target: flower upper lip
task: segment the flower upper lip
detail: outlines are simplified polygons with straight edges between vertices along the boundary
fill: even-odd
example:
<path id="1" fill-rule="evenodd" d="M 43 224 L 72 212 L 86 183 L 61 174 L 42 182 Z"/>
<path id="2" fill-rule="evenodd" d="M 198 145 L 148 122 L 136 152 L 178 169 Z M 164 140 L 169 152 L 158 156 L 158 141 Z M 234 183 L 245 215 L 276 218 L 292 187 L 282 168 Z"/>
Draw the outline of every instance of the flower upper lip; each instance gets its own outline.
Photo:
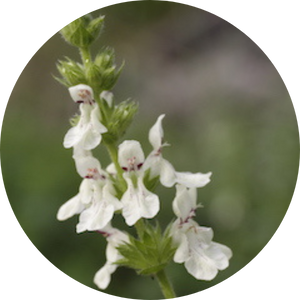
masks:
<path id="1" fill-rule="evenodd" d="M 95 103 L 93 92 L 92 88 L 90 86 L 83 84 L 78 84 L 78 85 L 70 87 L 69 90 L 71 97 L 76 103 L 82 103 L 91 105 Z"/>

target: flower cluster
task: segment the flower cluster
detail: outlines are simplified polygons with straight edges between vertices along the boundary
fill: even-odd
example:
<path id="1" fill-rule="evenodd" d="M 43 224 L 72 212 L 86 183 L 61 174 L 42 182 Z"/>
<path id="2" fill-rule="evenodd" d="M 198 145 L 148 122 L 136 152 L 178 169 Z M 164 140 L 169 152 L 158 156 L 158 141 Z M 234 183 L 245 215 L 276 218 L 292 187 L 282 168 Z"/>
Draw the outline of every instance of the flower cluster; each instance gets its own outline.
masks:
<path id="1" fill-rule="evenodd" d="M 121 214 L 129 227 L 135 225 L 142 219 L 153 219 L 160 210 L 160 203 L 159 196 L 152 191 L 151 183 L 159 181 L 165 187 L 176 187 L 176 194 L 173 204 L 173 210 L 177 218 L 172 224 L 166 239 L 171 239 L 175 254 L 173 258 L 176 263 L 184 263 L 187 271 L 197 279 L 210 280 L 214 278 L 219 270 L 226 269 L 232 251 L 227 247 L 212 241 L 212 229 L 200 226 L 192 219 L 198 206 L 196 202 L 196 189 L 204 186 L 210 182 L 211 173 L 202 173 L 178 172 L 169 161 L 164 158 L 162 154 L 164 147 L 168 145 L 164 140 L 164 132 L 162 126 L 162 121 L 166 115 L 160 115 L 149 131 L 149 141 L 153 149 L 146 158 L 141 145 L 137 140 L 125 140 L 118 146 L 117 159 L 104 169 L 103 169 L 99 160 L 93 156 L 92 151 L 103 141 L 102 136 L 109 133 L 106 124 L 102 119 L 101 109 L 95 100 L 92 88 L 84 83 L 69 88 L 70 96 L 79 106 L 80 113 L 74 126 L 66 133 L 63 144 L 65 148 L 73 148 L 73 157 L 77 172 L 82 178 L 78 194 L 61 206 L 57 214 L 57 218 L 62 221 L 79 214 L 79 221 L 76 227 L 77 233 L 88 231 L 95 231 L 101 233 L 108 241 L 106 252 L 107 262 L 95 275 L 94 282 L 101 289 L 106 289 L 113 273 L 129 251 L 121 251 L 121 245 L 133 246 L 132 238 L 129 234 L 116 228 L 111 225 L 115 213 Z M 112 96 L 110 92 L 105 91 L 101 93 L 100 98 L 105 100 L 108 106 L 112 108 Z M 120 188 L 120 179 L 126 188 Z M 154 265 L 152 269 L 157 272 Z"/>
<path id="2" fill-rule="evenodd" d="M 93 19 L 91 15 L 86 15 L 74 21 L 61 30 L 61 34 L 68 43 L 78 48 L 83 62 L 79 63 L 69 58 L 58 62 L 57 67 L 61 77 L 54 77 L 69 89 L 70 96 L 78 106 L 79 113 L 71 121 L 72 126 L 66 133 L 63 143 L 64 147 L 73 149 L 73 158 L 77 172 L 82 179 L 78 193 L 59 208 L 56 219 L 63 221 L 78 214 L 78 222 L 76 226 L 76 232 L 94 231 L 100 233 L 107 240 L 106 263 L 95 275 L 94 282 L 100 289 L 106 289 L 117 267 L 122 266 L 134 269 L 139 275 L 148 275 L 156 277 L 163 293 L 166 298 L 175 297 L 175 293 L 164 271 L 172 259 L 175 263 L 183 263 L 187 271 L 198 280 L 212 280 L 220 270 L 227 269 L 232 252 L 229 248 L 213 241 L 213 232 L 211 228 L 200 226 L 194 219 L 197 207 L 197 188 L 205 187 L 210 181 L 211 173 L 202 173 L 178 172 L 174 167 L 163 155 L 163 151 L 166 146 L 162 124 L 165 114 L 160 115 L 149 131 L 148 138 L 153 150 L 146 156 L 140 142 L 135 140 L 127 140 L 119 142 L 133 119 L 138 107 L 134 101 L 128 100 L 115 104 L 114 97 L 110 91 L 116 82 L 124 65 L 117 69 L 113 49 L 103 47 L 93 59 L 89 47 L 101 34 L 104 24 L 104 16 Z M 167 188 L 175 187 L 176 191 L 172 206 L 176 217 L 163 232 L 158 222 L 154 225 L 149 221 L 155 218 L 160 210 L 161 198 L 154 192 L 158 183 Z M 93 150 L 100 145 L 107 149 L 112 163 L 105 167 L 93 154 Z M 124 220 L 124 226 L 135 227 L 136 235 L 112 226 L 116 215 Z"/>

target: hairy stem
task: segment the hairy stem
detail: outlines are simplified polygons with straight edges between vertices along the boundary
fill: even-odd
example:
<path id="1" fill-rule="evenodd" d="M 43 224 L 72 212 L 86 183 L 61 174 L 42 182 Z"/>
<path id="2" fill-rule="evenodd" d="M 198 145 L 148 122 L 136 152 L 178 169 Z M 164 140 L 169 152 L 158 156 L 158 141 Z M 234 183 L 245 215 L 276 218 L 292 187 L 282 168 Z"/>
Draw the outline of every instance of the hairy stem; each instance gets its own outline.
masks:
<path id="1" fill-rule="evenodd" d="M 87 65 L 89 65 L 92 61 L 91 54 L 89 48 L 80 48 L 80 53 L 83 64 L 85 67 L 86 69 Z"/>
<path id="2" fill-rule="evenodd" d="M 171 283 L 168 278 L 164 270 L 164 269 L 156 273 L 156 277 L 159 283 L 161 290 L 163 294 L 166 299 L 173 298 L 177 297 L 176 296 L 176 295 L 173 288 Z"/>

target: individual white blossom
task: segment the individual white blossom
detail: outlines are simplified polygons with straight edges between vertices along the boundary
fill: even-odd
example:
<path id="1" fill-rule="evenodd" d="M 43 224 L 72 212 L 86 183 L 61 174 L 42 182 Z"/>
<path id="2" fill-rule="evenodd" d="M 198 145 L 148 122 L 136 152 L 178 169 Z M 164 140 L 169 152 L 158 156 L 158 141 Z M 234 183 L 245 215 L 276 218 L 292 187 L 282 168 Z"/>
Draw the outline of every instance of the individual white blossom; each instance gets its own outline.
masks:
<path id="1" fill-rule="evenodd" d="M 107 128 L 100 122 L 100 113 L 98 105 L 93 99 L 92 89 L 88 86 L 82 84 L 69 88 L 71 96 L 75 102 L 80 103 L 79 110 L 80 108 L 80 115 L 78 123 L 73 127 L 69 129 L 64 138 L 63 144 L 65 148 L 70 148 L 79 145 L 85 150 L 89 150 L 93 149 L 99 145 L 102 139 L 102 134 L 107 132 Z"/>
<path id="2" fill-rule="evenodd" d="M 78 155 L 78 151 L 74 151 L 74 157 L 78 173 L 84 178 L 80 186 L 79 193 L 74 197 L 65 203 L 59 210 L 57 216 L 58 220 L 65 220 L 76 214 L 80 214 L 79 218 L 79 222 L 76 227 L 77 234 L 86 230 L 91 231 L 100 230 L 108 224 L 113 217 L 115 211 L 122 209 L 122 204 L 114 195 L 115 191 L 105 172 L 101 168 L 100 162 L 95 158 L 88 155 L 88 152 L 83 152 L 87 155 L 81 156 Z"/>
<path id="3" fill-rule="evenodd" d="M 212 280 L 217 274 L 219 270 L 223 270 L 228 267 L 230 259 L 232 255 L 232 251 L 226 246 L 212 241 L 213 236 L 213 232 L 211 228 L 199 226 L 197 222 L 192 219 L 195 215 L 195 211 L 198 206 L 196 202 L 196 196 L 193 189 L 188 189 L 182 186 L 176 186 L 176 196 L 173 203 L 173 209 L 177 219 L 174 223 L 171 230 L 173 241 L 177 248 L 174 257 L 174 261 L 177 263 L 184 263 L 186 270 L 198 280 Z"/>
<path id="4" fill-rule="evenodd" d="M 121 199 L 123 206 L 122 214 L 128 226 L 132 226 L 141 218 L 152 218 L 159 212 L 159 199 L 157 195 L 147 190 L 143 182 L 144 173 L 142 167 L 145 158 L 140 143 L 136 141 L 131 140 L 129 141 L 124 141 L 119 147 L 119 161 L 120 165 L 125 172 L 124 172 L 123 176 L 127 183 L 127 189 Z"/>
<path id="5" fill-rule="evenodd" d="M 170 162 L 163 158 L 162 153 L 163 147 L 167 145 L 164 141 L 164 132 L 162 126 L 162 121 L 165 116 L 166 115 L 162 114 L 158 118 L 156 122 L 152 127 L 149 132 L 149 141 L 153 148 L 153 150 L 147 158 L 144 167 L 145 170 L 150 169 L 150 174 L 151 178 L 159 176 L 161 184 L 167 187 L 171 187 L 175 184 L 181 184 L 187 187 L 195 187 L 197 188 L 202 187 L 209 183 L 210 181 L 211 172 L 205 174 L 198 172 L 199 173 L 183 172 L 177 172 L 173 166 Z"/>
<path id="6" fill-rule="evenodd" d="M 106 258 L 107 260 L 105 264 L 95 275 L 94 279 L 94 283 L 101 289 L 106 289 L 109 284 L 111 280 L 111 275 L 114 273 L 118 266 L 115 262 L 122 258 L 122 255 L 118 252 L 117 247 L 124 243 L 129 243 L 129 239 L 127 234 L 115 228 L 112 228 L 109 223 L 100 233 L 104 235 L 107 239 Z"/>
<path id="7" fill-rule="evenodd" d="M 93 198 L 90 206 L 80 213 L 79 222 L 76 227 L 77 234 L 84 231 L 95 231 L 100 230 L 108 224 L 112 219 L 115 211 L 121 210 L 123 206 L 121 202 L 114 196 L 112 192 L 113 188 L 108 182 L 103 186 L 98 183 L 94 183 L 93 188 Z"/>

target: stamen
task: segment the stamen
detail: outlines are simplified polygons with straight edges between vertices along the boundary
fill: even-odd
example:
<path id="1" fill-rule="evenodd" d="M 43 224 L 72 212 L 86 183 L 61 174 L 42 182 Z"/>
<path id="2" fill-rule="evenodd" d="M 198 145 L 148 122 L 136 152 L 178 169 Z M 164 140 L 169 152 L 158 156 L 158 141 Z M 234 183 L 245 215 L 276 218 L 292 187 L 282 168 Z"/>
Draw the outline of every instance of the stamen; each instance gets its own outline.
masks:
<path id="1" fill-rule="evenodd" d="M 92 105 L 96 102 L 94 101 L 96 100 L 92 99 L 92 95 L 90 91 L 85 89 L 83 89 L 78 92 L 78 95 L 82 100 L 77 101 L 77 103 L 84 103 Z"/>
<path id="2" fill-rule="evenodd" d="M 84 177 L 88 179 L 92 179 L 96 180 L 99 179 L 104 180 L 106 179 L 105 175 L 99 173 L 98 169 L 96 168 L 91 168 L 87 169 L 87 175 Z"/>

